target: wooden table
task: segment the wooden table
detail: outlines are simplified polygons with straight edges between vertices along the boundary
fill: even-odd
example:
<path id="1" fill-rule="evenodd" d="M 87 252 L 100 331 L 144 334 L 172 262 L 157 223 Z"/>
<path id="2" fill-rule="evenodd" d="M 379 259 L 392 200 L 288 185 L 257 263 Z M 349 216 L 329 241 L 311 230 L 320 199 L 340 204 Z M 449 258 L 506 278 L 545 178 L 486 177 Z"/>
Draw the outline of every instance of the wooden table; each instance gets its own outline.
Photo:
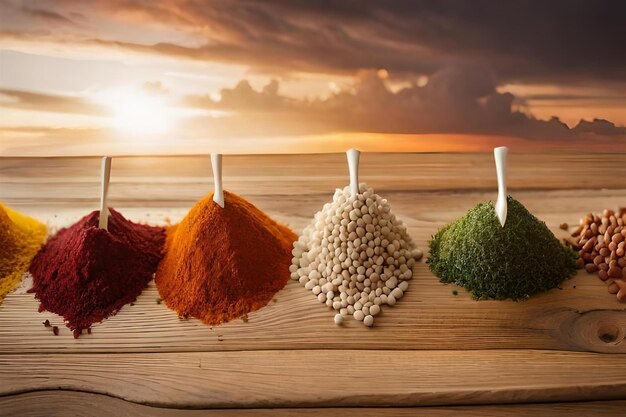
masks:
<path id="1" fill-rule="evenodd" d="M 582 272 L 556 289 L 523 302 L 475 301 L 461 288 L 441 284 L 421 262 L 406 295 L 395 307 L 385 307 L 371 330 L 350 319 L 343 327 L 333 324 L 333 312 L 296 282 L 290 282 L 268 306 L 242 319 L 211 328 L 194 320 L 181 320 L 158 300 L 153 282 L 138 299 L 76 341 L 57 315 L 37 312 L 38 302 L 26 292 L 27 282 L 0 305 L 0 416 L 65 416 L 73 414 L 141 416 L 231 416 L 342 415 L 355 416 L 422 415 L 412 407 L 423 407 L 423 415 L 442 416 L 577 415 L 626 416 L 626 312 L 597 277 Z M 362 158 L 361 177 L 391 201 L 393 211 L 407 223 L 411 234 L 423 250 L 434 231 L 480 201 L 495 197 L 494 167 L 490 155 L 365 154 Z M 560 238 L 566 235 L 557 226 L 564 221 L 574 225 L 587 212 L 626 204 L 626 155 L 513 155 L 509 167 L 511 193 L 547 224 Z M 245 196 L 262 209 L 299 232 L 318 209 L 331 198 L 334 187 L 348 183 L 343 155 L 304 156 L 228 157 L 224 160 L 225 187 Z M 45 220 L 53 227 L 69 224 L 96 207 L 98 164 L 97 159 L 29 159 L 0 158 L 0 201 Z M 159 224 L 167 217 L 176 222 L 211 187 L 208 157 L 114 159 L 111 187 L 112 204 L 130 218 Z M 58 337 L 41 324 L 46 318 L 62 328 Z"/>

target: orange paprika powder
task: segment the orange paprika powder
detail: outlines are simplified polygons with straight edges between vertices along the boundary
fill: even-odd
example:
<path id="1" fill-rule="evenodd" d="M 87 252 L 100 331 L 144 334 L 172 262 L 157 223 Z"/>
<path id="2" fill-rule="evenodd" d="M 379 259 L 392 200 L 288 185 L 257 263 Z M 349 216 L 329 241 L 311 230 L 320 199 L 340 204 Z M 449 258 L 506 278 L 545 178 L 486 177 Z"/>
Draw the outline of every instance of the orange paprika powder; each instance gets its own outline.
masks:
<path id="1" fill-rule="evenodd" d="M 277 223 L 248 201 L 230 192 L 224 192 L 225 202 L 224 209 L 215 203 L 211 194 L 199 201 L 179 224 L 167 229 L 166 251 L 157 271 L 155 279 L 157 288 L 164 303 L 183 317 L 195 317 L 207 324 L 218 324 L 243 316 L 268 304 L 274 294 L 284 287 L 290 277 L 289 269 L 292 245 L 297 237 L 291 229 Z"/>

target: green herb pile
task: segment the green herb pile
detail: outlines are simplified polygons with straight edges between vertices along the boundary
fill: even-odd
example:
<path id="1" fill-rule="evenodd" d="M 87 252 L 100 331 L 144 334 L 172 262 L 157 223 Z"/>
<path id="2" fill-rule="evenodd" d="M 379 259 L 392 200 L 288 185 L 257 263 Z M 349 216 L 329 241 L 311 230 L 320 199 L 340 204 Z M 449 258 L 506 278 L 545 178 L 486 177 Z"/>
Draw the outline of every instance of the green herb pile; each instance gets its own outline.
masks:
<path id="1" fill-rule="evenodd" d="M 429 244 L 430 252 L 428 263 L 431 270 L 443 283 L 454 283 L 467 289 L 476 299 L 503 299 L 524 300 L 535 294 L 557 287 L 561 282 L 575 274 L 577 254 L 570 248 L 561 244 L 544 223 L 536 218 L 518 201 L 508 196 L 508 212 L 505 227 L 501 227 L 495 211 L 493 202 L 483 202 L 468 211 L 465 215 L 438 231 Z"/>

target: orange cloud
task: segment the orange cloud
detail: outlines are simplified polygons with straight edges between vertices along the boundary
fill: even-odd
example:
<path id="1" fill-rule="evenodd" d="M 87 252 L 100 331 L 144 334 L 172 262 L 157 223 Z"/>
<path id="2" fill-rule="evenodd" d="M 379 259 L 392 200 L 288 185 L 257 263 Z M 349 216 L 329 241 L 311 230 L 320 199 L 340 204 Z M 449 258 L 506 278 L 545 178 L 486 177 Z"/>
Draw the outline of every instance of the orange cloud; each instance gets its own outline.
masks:
<path id="1" fill-rule="evenodd" d="M 587 137 L 607 136 L 626 145 L 626 129 L 605 120 L 582 121 L 572 130 L 557 118 L 542 120 L 514 109 L 515 97 L 509 93 L 501 93 L 496 90 L 497 81 L 494 74 L 485 67 L 462 65 L 436 71 L 425 85 L 412 84 L 396 91 L 390 89 L 387 77 L 381 77 L 381 71 L 363 71 L 358 74 L 356 82 L 324 99 L 295 99 L 280 94 L 280 81 L 274 80 L 259 90 L 254 89 L 247 80 L 242 80 L 235 87 L 222 89 L 218 99 L 211 95 L 188 96 L 178 100 L 177 107 L 208 110 L 204 115 L 187 115 L 177 125 L 178 134 L 187 137 L 202 137 L 208 134 L 223 138 L 236 137 L 303 136 L 350 132 L 405 134 L 456 134 L 518 137 L 538 141 L 570 141 Z M 107 109 L 82 97 L 55 95 L 0 89 L 0 107 L 49 112 L 100 115 L 108 115 Z M 143 84 L 143 89 L 153 94 L 168 96 L 169 102 L 176 102 L 172 94 L 160 81 Z"/>
<path id="2" fill-rule="evenodd" d="M 0 107 L 27 110 L 31 110 L 58 113 L 83 114 L 90 115 L 107 115 L 109 112 L 105 107 L 91 102 L 87 99 L 81 97 L 47 94 L 8 89 L 0 89 Z"/>

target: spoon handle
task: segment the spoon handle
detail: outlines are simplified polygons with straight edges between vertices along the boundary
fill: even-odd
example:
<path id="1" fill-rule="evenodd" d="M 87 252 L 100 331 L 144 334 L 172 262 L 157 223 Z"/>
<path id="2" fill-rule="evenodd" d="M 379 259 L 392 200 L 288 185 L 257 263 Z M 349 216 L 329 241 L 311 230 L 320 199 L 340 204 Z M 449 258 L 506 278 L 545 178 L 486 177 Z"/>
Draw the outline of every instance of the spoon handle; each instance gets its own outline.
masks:
<path id="1" fill-rule="evenodd" d="M 359 194 L 359 186 L 358 171 L 359 167 L 360 151 L 354 148 L 348 150 L 347 154 L 350 178 L 350 183 L 351 195 L 355 196 Z"/>
<path id="2" fill-rule="evenodd" d="M 110 176 L 111 164 L 111 157 L 106 156 L 102 158 L 101 167 L 102 168 L 101 175 L 101 196 L 100 203 L 99 224 L 99 228 L 106 230 L 108 230 L 108 222 L 109 212 L 107 204 L 108 192 Z"/>
<path id="3" fill-rule="evenodd" d="M 224 208 L 224 196 L 222 184 L 222 154 L 212 153 L 211 156 L 211 161 L 213 173 L 214 181 L 214 190 L 213 201 L 217 203 L 220 207 Z"/>
<path id="4" fill-rule="evenodd" d="M 496 167 L 498 190 L 498 196 L 495 207 L 498 218 L 502 227 L 504 227 L 507 216 L 507 196 L 506 173 L 506 164 L 508 151 L 508 147 L 498 147 L 494 149 L 494 155 Z"/>

